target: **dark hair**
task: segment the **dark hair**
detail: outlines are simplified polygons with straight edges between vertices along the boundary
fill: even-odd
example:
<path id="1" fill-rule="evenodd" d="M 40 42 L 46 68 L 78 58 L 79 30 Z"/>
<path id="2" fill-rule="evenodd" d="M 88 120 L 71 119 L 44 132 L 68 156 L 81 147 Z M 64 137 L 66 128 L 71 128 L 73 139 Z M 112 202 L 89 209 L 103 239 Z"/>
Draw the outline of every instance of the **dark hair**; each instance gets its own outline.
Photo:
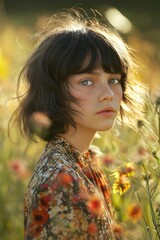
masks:
<path id="1" fill-rule="evenodd" d="M 38 35 L 41 39 L 40 43 L 27 61 L 20 73 L 18 81 L 18 87 L 22 78 L 25 80 L 28 86 L 28 90 L 22 97 L 19 105 L 14 114 L 15 120 L 20 128 L 21 132 L 27 136 L 31 136 L 32 132 L 30 125 L 30 119 L 33 112 L 45 112 L 52 121 L 53 123 L 49 130 L 49 135 L 44 140 L 48 140 L 58 133 L 63 133 L 67 131 L 67 126 L 70 124 L 75 127 L 77 126 L 72 118 L 73 114 L 78 114 L 70 106 L 70 102 L 72 101 L 78 104 L 78 101 L 69 93 L 68 89 L 67 80 L 70 75 L 78 73 L 91 72 L 95 69 L 102 67 L 105 72 L 110 73 L 120 73 L 122 78 L 121 82 L 123 91 L 123 101 L 126 102 L 129 98 L 126 94 L 126 88 L 129 75 L 133 64 L 129 49 L 118 34 L 112 29 L 101 23 L 94 18 L 85 18 L 75 10 L 73 15 L 71 12 L 60 13 L 53 15 L 48 26 Z M 123 115 L 123 108 L 121 107 L 121 115 Z"/>

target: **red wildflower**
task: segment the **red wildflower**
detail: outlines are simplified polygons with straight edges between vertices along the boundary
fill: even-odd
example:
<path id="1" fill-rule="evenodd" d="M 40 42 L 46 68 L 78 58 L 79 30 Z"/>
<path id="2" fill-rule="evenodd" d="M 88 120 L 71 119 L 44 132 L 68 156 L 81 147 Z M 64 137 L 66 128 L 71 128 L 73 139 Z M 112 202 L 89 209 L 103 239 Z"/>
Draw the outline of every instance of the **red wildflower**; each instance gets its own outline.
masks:
<path id="1" fill-rule="evenodd" d="M 13 160 L 10 164 L 9 166 L 11 170 L 15 175 L 16 177 L 20 178 L 24 178 L 28 177 L 30 173 L 26 166 L 25 165 L 22 161 L 23 160 L 16 159 L 18 160 Z"/>
<path id="2" fill-rule="evenodd" d="M 116 223 L 115 222 L 112 226 L 113 231 L 115 236 L 119 236 L 118 237 L 122 236 L 122 234 L 123 234 L 125 230 L 123 226 L 120 224 Z"/>
<path id="3" fill-rule="evenodd" d="M 140 146 L 138 149 L 138 153 L 141 157 L 142 156 L 146 155 L 147 151 L 147 149 L 145 149 L 145 148 Z"/>
<path id="4" fill-rule="evenodd" d="M 87 230 L 90 235 L 95 235 L 97 232 L 97 227 L 95 223 L 90 223 L 88 226 L 88 230 Z"/>
<path id="5" fill-rule="evenodd" d="M 128 208 L 128 212 L 129 216 L 132 220 L 136 222 L 140 219 L 142 215 L 142 211 L 140 207 L 136 204 L 133 205 L 132 205 Z"/>
<path id="6" fill-rule="evenodd" d="M 94 197 L 91 197 L 87 203 L 88 208 L 90 212 L 97 215 L 97 214 L 101 213 L 102 209 L 102 203 L 100 199 L 96 196 L 92 196 Z"/>
<path id="7" fill-rule="evenodd" d="M 111 165 L 115 162 L 114 161 L 113 157 L 109 156 L 110 155 L 106 155 L 102 157 L 102 165 L 107 166 Z"/>
<path id="8" fill-rule="evenodd" d="M 33 221 L 34 223 L 38 225 L 42 225 L 42 224 L 46 223 L 49 217 L 48 213 L 47 212 L 44 208 L 39 208 L 41 209 L 33 209 L 32 213 Z"/>

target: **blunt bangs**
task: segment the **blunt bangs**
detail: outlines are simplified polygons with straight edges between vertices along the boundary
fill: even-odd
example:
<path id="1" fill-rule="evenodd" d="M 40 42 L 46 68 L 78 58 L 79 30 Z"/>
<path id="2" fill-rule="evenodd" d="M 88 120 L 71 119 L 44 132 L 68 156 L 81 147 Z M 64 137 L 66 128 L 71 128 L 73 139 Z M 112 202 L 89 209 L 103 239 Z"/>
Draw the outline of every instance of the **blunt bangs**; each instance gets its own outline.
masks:
<path id="1" fill-rule="evenodd" d="M 116 49 L 113 42 L 110 42 L 98 33 L 97 34 L 91 30 L 85 32 L 79 31 L 72 32 L 68 32 L 68 50 L 70 48 L 69 55 L 67 51 L 66 59 L 64 62 L 65 67 L 67 70 L 67 75 L 91 72 L 98 68 L 102 67 L 105 72 L 110 73 L 120 73 L 123 79 L 127 76 L 128 67 L 126 63 L 128 61 L 122 57 L 124 55 L 120 48 Z M 63 70 L 63 60 L 61 66 Z M 66 67 L 66 62 L 68 63 Z"/>

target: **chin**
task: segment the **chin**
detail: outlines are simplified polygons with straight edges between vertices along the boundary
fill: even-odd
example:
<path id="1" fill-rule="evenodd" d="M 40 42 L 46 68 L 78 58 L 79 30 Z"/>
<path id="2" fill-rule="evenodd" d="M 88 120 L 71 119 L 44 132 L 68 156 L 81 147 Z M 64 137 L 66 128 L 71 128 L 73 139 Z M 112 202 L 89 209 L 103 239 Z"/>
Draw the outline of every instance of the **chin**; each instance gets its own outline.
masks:
<path id="1" fill-rule="evenodd" d="M 108 131 L 112 129 L 113 128 L 113 124 L 112 126 L 104 128 L 101 128 L 96 131 Z"/>

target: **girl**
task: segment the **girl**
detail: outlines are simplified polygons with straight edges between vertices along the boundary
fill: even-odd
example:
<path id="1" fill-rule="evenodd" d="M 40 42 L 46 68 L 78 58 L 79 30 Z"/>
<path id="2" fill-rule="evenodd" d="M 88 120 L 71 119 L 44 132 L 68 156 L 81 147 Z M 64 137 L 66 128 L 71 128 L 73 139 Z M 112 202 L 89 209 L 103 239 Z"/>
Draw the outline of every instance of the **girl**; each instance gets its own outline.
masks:
<path id="1" fill-rule="evenodd" d="M 44 123 L 44 130 L 38 132 L 41 137 L 46 140 L 47 144 L 37 164 L 25 196 L 24 211 L 24 227 L 26 240 L 37 239 L 71 240 L 84 239 L 108 240 L 119 239 L 113 232 L 113 216 L 111 207 L 110 190 L 107 180 L 97 163 L 93 152 L 88 149 L 97 131 L 105 131 L 111 129 L 118 113 L 123 117 L 123 109 L 122 104 L 129 103 L 127 93 L 131 71 L 134 67 L 133 60 L 129 49 L 117 33 L 95 19 L 84 17 L 76 10 L 58 13 L 51 18 L 47 27 L 39 35 L 40 43 L 29 58 L 22 70 L 19 79 L 24 78 L 28 85 L 28 89 L 14 115 L 22 132 L 30 138 L 36 128 L 35 123 L 37 114 L 42 113 L 49 118 Z"/>

